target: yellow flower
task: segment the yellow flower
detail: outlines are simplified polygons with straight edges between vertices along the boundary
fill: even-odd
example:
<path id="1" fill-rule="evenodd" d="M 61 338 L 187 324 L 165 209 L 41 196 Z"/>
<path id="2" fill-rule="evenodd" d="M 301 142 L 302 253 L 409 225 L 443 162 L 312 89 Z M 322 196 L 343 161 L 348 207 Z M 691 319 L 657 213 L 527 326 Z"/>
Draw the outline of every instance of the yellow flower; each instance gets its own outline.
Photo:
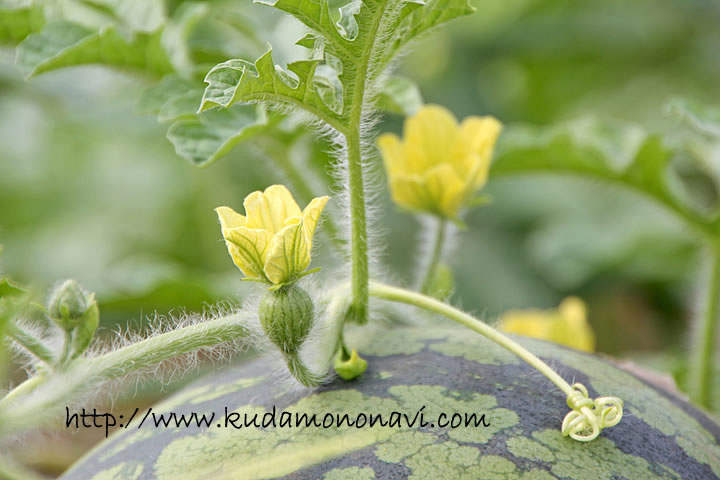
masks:
<path id="1" fill-rule="evenodd" d="M 441 106 L 429 105 L 423 107 L 413 116 L 406 119 L 404 126 L 404 141 L 393 134 L 382 134 L 377 141 L 383 157 L 390 184 L 393 200 L 399 205 L 407 208 L 431 213 L 446 218 L 457 220 L 460 211 L 468 202 L 474 192 L 483 187 L 486 182 L 493 149 L 501 128 L 500 122 L 493 117 L 467 116 L 460 125 L 450 111 Z"/>
<path id="2" fill-rule="evenodd" d="M 257 191 L 250 194 L 244 199 L 245 216 L 239 214 L 232 209 L 224 206 L 216 209 L 228 250 L 235 264 L 245 275 L 248 279 L 268 282 L 276 285 L 280 285 L 294 281 L 308 268 L 311 258 L 312 238 L 323 209 L 329 197 L 325 196 L 313 199 L 302 212 L 286 187 L 279 185 L 269 186 L 264 192 Z"/>
<path id="3" fill-rule="evenodd" d="M 557 310 L 544 311 L 540 310 L 533 310 L 511 311 L 505 313 L 500 320 L 499 328 L 504 331 L 541 339 L 547 340 L 584 351 L 594 352 L 594 333 L 587 320 L 587 311 L 586 306 L 582 300 L 576 297 L 569 297 L 562 301 Z"/>

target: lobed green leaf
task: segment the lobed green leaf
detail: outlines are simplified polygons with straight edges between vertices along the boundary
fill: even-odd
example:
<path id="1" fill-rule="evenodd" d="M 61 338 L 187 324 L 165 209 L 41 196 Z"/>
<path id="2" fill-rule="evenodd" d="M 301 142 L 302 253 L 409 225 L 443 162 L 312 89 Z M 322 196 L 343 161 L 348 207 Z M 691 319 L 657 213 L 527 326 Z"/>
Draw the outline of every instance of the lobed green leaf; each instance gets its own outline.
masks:
<path id="1" fill-rule="evenodd" d="M 194 165 L 202 167 L 209 165 L 219 158 L 225 155 L 236 145 L 266 130 L 271 123 L 262 107 L 256 107 L 245 105 L 239 105 L 232 108 L 207 112 L 176 121 L 168 128 L 167 137 L 174 146 L 177 154 L 184 158 Z"/>
<path id="2" fill-rule="evenodd" d="M 201 111 L 217 107 L 226 108 L 238 103 L 265 103 L 282 106 L 300 107 L 341 131 L 347 128 L 350 116 L 350 107 L 359 100 L 373 102 L 379 98 L 364 98 L 366 91 L 382 91 L 384 86 L 375 84 L 385 77 L 381 74 L 401 49 L 414 39 L 436 26 L 473 11 L 466 0 L 435 0 L 425 3 L 403 0 L 355 0 L 341 6 L 336 13 L 331 10 L 327 0 L 276 0 L 272 2 L 259 2 L 293 15 L 313 32 L 299 40 L 298 44 L 311 50 L 309 59 L 293 62 L 284 70 L 274 64 L 271 49 L 253 63 L 240 59 L 229 60 L 215 66 L 207 75 Z M 383 106 L 403 112 L 416 108 L 419 97 L 410 86 L 395 82 L 380 100 Z"/>
<path id="3" fill-rule="evenodd" d="M 663 143 L 660 137 L 648 134 L 632 127 L 619 127 L 609 128 L 596 122 L 576 122 L 558 128 L 510 129 L 504 137 L 499 154 L 491 169 L 491 176 L 539 173 L 552 174 L 568 174 L 588 177 L 622 185 L 649 197 L 673 212 L 700 233 L 712 233 L 720 230 L 720 209 L 717 205 L 710 209 L 697 205 L 677 187 L 677 179 L 672 164 L 676 150 Z"/>
<path id="4" fill-rule="evenodd" d="M 161 34 L 136 33 L 129 41 L 113 27 L 96 30 L 66 21 L 49 23 L 42 31 L 30 35 L 18 46 L 16 60 L 18 66 L 28 78 L 50 70 L 69 66 L 100 63 L 114 66 L 138 69 L 157 74 L 171 73 L 172 67 L 169 58 L 161 43 Z"/>
<path id="5" fill-rule="evenodd" d="M 720 140 L 720 109 L 719 109 L 677 98 L 670 101 L 666 106 L 668 113 L 677 117 L 688 124 L 695 130 L 701 134 L 715 140 Z"/>
<path id="6" fill-rule="evenodd" d="M 409 79 L 399 76 L 393 76 L 388 81 L 380 94 L 378 101 L 378 106 L 385 111 L 392 113 L 408 116 L 415 114 L 423 104 L 423 100 L 422 95 L 417 85 Z"/>
<path id="7" fill-rule="evenodd" d="M 16 1 L 12 2 L 0 2 L 0 45 L 16 45 L 22 41 L 29 35 L 40 30 L 45 24 L 45 17 L 42 8 L 34 3 L 26 1 Z"/>

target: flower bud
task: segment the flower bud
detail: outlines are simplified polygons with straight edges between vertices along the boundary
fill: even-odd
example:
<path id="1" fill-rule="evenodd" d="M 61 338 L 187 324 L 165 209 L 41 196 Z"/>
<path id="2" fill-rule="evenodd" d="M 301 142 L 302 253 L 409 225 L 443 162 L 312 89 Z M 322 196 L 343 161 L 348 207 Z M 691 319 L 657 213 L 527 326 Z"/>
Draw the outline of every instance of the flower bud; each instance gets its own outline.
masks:
<path id="1" fill-rule="evenodd" d="M 69 279 L 58 286 L 51 294 L 48 303 L 48 314 L 54 322 L 69 334 L 71 345 L 69 352 L 73 359 L 85 351 L 90 343 L 99 324 L 99 309 L 93 293 L 87 293 L 76 281 Z"/>
<path id="2" fill-rule="evenodd" d="M 83 316 L 90 306 L 94 301 L 93 295 L 88 295 L 75 280 L 70 279 L 65 281 L 54 290 L 51 294 L 48 303 L 48 311 L 51 318 L 62 328 L 66 330 L 72 330 L 79 324 Z"/>
<path id="3" fill-rule="evenodd" d="M 295 356 L 312 328 L 314 320 L 314 309 L 312 300 L 306 291 L 295 284 L 291 284 L 269 292 L 261 300 L 258 313 L 261 325 L 264 332 L 271 341 L 275 345 L 287 356 Z"/>

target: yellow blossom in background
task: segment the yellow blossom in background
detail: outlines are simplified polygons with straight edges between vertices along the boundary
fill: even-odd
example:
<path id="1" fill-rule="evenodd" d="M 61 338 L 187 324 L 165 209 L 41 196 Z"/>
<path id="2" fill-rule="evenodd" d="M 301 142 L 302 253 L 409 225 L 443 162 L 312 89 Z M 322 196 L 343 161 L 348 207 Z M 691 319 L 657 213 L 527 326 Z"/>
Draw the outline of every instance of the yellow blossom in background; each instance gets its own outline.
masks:
<path id="1" fill-rule="evenodd" d="M 384 134 L 379 137 L 378 143 L 389 179 L 392 197 L 398 205 L 411 209 L 430 213 L 456 221 L 461 209 L 466 205 L 476 191 L 485 185 L 494 147 L 501 129 L 501 123 L 493 117 L 467 116 L 460 125 L 451 112 L 441 106 L 429 105 L 422 107 L 415 115 L 406 119 L 404 126 L 404 140 L 393 134 Z"/>
<path id="2" fill-rule="evenodd" d="M 321 214 L 329 196 L 314 198 L 302 212 L 286 187 L 281 185 L 272 185 L 263 192 L 257 191 L 249 194 L 244 201 L 246 217 L 225 206 L 216 209 L 221 224 L 222 234 L 234 263 L 245 275 L 248 279 L 268 282 L 279 286 L 292 281 L 297 278 L 308 268 L 311 258 L 312 238 Z"/>
<path id="3" fill-rule="evenodd" d="M 562 301 L 557 310 L 538 310 L 532 309 L 526 310 L 508 311 L 501 318 L 499 325 L 500 330 L 507 332 L 550 341 L 571 347 L 582 351 L 593 352 L 595 345 L 595 338 L 594 333 L 587 320 L 587 309 L 585 303 L 577 297 L 569 297 Z"/>

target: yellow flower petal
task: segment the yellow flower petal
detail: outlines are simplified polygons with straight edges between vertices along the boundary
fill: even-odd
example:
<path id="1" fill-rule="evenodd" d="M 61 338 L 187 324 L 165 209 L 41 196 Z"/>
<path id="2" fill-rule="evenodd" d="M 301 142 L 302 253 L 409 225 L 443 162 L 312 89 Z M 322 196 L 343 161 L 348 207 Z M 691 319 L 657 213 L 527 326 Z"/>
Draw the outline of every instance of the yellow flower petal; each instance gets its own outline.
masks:
<path id="1" fill-rule="evenodd" d="M 283 228 L 272 237 L 264 267 L 265 276 L 274 284 L 283 284 L 308 268 L 311 260 L 312 238 L 322 212 L 329 197 L 323 196 L 312 200 L 302 213 L 301 219 Z"/>
<path id="2" fill-rule="evenodd" d="M 458 124 L 453 114 L 443 107 L 435 105 L 429 105 L 424 107 L 415 115 L 406 120 L 404 128 L 406 152 L 410 158 L 409 162 L 416 168 L 422 171 L 444 162 L 450 162 L 458 132 Z"/>
<path id="3" fill-rule="evenodd" d="M 222 206 L 215 209 L 220 221 L 222 230 L 230 228 L 237 228 L 235 227 L 245 226 L 246 222 L 246 217 L 236 212 L 231 208 L 226 206 Z"/>
<path id="4" fill-rule="evenodd" d="M 228 250 L 236 266 L 244 273 L 246 277 L 254 279 L 264 279 L 263 269 L 267 252 L 271 239 L 270 233 L 265 230 L 257 229 L 252 229 L 245 227 L 238 227 L 227 229 L 223 231 Z"/>
<path id="5" fill-rule="evenodd" d="M 550 341 L 584 351 L 593 352 L 595 343 L 593 330 L 587 321 L 586 308 L 584 303 L 578 297 L 569 297 L 562 302 L 557 310 L 542 311 L 538 310 L 512 311 L 505 313 L 500 321 L 499 328 L 504 331 Z"/>
<path id="6" fill-rule="evenodd" d="M 407 173 L 406 158 L 401 141 L 395 134 L 383 134 L 378 137 L 377 143 L 382 155 L 387 172 L 390 177 L 400 174 Z"/>
<path id="7" fill-rule="evenodd" d="M 294 280 L 308 268 L 311 259 L 312 239 L 323 209 L 329 197 L 314 198 L 302 212 L 287 188 L 281 185 L 272 185 L 263 192 L 257 191 L 252 193 L 245 198 L 244 205 L 248 216 L 244 217 L 228 207 L 218 207 L 217 211 L 228 250 L 234 262 L 248 278 L 266 281 L 276 284 L 281 284 Z"/>
<path id="8" fill-rule="evenodd" d="M 556 341 L 580 350 L 593 352 L 595 348 L 595 338 L 594 333 L 587 320 L 587 309 L 585 304 L 579 297 L 568 297 L 562 301 L 558 308 L 560 315 L 554 324 L 552 331 Z"/>
<path id="9" fill-rule="evenodd" d="M 419 210 L 432 211 L 434 206 L 431 195 L 427 190 L 424 179 L 418 176 L 399 176 L 390 180 L 392 199 L 397 204 L 408 209 Z"/>
<path id="10" fill-rule="evenodd" d="M 440 212 L 446 216 L 453 219 L 457 218 L 460 209 L 465 199 L 465 182 L 458 176 L 453 168 L 448 164 L 443 164 L 430 169 L 425 176 L 425 184 L 433 203 Z"/>
<path id="11" fill-rule="evenodd" d="M 329 198 L 328 196 L 322 196 L 324 197 L 315 198 L 308 204 L 302 213 L 302 219 L 303 239 L 305 243 L 304 247 L 308 249 L 308 258 L 310 255 L 310 251 L 312 247 L 312 239 L 316 228 L 323 210 Z M 303 269 L 307 268 L 307 264 Z"/>
<path id="12" fill-rule="evenodd" d="M 476 116 L 471 116 L 464 119 L 460 126 L 458 140 L 458 145 L 462 150 L 463 154 L 471 153 L 480 154 L 487 154 L 494 146 L 502 128 L 501 123 L 495 118 L 491 116 L 486 116 L 482 117 Z"/>
<path id="13" fill-rule="evenodd" d="M 457 162 L 461 175 L 468 174 L 468 193 L 481 188 L 486 182 L 492 154 L 502 126 L 498 120 L 490 116 L 481 117 L 473 116 L 465 119 L 461 126 L 456 148 Z"/>
<path id="14" fill-rule="evenodd" d="M 309 251 L 302 246 L 303 242 L 302 226 L 300 222 L 295 224 L 286 226 L 273 236 L 269 246 L 268 253 L 264 266 L 264 272 L 268 279 L 274 284 L 281 284 L 287 282 L 294 274 L 302 271 L 309 265 L 310 259 Z"/>
<path id="15" fill-rule="evenodd" d="M 537 310 L 528 310 L 526 311 L 510 311 L 504 314 L 498 327 L 503 331 L 535 338 L 548 339 L 549 324 L 552 319 L 544 312 Z"/>
<path id="16" fill-rule="evenodd" d="M 461 210 L 471 198 L 474 192 L 486 183 L 493 150 L 502 126 L 494 117 L 468 117 L 459 126 L 453 114 L 443 107 L 435 105 L 423 106 L 414 116 L 405 119 L 404 140 L 390 134 L 381 135 L 377 141 L 388 174 L 393 200 L 401 206 L 457 220 Z"/>
<path id="17" fill-rule="evenodd" d="M 300 217 L 301 211 L 291 194 L 285 186 L 281 185 L 274 185 L 269 187 L 263 192 L 257 191 L 252 193 L 245 198 L 244 205 L 247 217 L 247 221 L 246 226 L 250 228 L 261 229 L 267 230 L 270 234 L 274 234 L 281 230 L 285 225 L 285 221 L 290 217 Z"/>

